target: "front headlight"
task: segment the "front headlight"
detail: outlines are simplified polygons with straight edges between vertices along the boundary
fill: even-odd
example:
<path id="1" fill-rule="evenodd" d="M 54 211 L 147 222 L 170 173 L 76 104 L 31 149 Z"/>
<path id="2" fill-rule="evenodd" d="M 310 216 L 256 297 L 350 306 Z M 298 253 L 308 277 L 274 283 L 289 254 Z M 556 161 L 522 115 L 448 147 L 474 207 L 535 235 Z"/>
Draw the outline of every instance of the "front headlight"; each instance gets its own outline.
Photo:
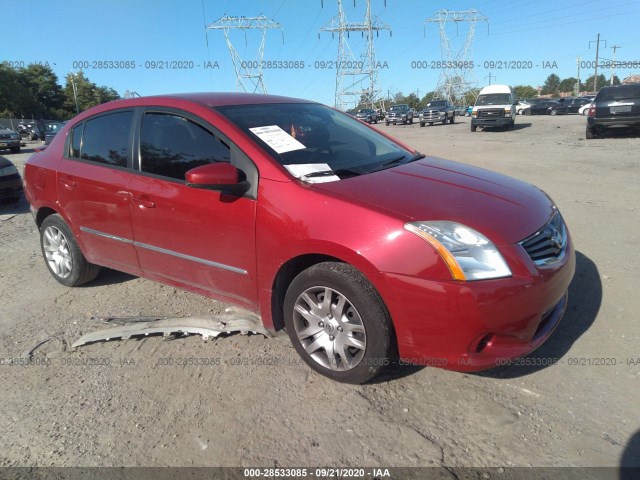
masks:
<path id="1" fill-rule="evenodd" d="M 511 276 L 511 271 L 493 243 L 482 234 L 469 227 L 455 222 L 442 221 L 434 222 L 412 222 L 404 225 L 405 229 L 415 234 L 432 245 L 444 260 L 455 280 L 466 281 L 501 278 Z"/>
<path id="2" fill-rule="evenodd" d="M 19 173 L 18 172 L 17 168 L 13 165 L 11 165 L 1 168 L 0 169 L 0 176 L 6 176 L 11 175 Z"/>

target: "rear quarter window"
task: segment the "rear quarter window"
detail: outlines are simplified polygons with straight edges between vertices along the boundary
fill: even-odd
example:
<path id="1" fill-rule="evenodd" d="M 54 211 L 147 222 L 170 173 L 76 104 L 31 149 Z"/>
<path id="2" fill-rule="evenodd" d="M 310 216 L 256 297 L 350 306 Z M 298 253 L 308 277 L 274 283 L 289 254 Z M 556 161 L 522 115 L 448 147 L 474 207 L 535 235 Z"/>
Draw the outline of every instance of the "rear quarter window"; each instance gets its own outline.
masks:
<path id="1" fill-rule="evenodd" d="M 80 126 L 73 129 L 71 148 L 72 157 L 76 157 L 75 153 L 78 146 L 81 159 L 114 166 L 127 167 L 127 162 L 133 112 L 128 111 L 102 115 L 84 122 L 81 144 L 77 145 L 77 138 L 76 131 Z"/>

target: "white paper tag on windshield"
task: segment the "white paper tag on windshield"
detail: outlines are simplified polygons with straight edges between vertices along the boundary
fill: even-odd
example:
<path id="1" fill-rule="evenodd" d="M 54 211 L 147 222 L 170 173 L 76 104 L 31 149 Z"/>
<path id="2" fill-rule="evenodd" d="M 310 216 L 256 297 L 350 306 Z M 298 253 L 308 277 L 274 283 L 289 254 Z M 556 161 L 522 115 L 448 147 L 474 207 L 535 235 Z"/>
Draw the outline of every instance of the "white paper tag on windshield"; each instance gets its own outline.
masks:
<path id="1" fill-rule="evenodd" d="M 328 164 L 293 164 L 284 166 L 291 174 L 305 182 L 310 183 L 323 183 L 341 180 L 338 176 L 331 174 L 320 176 L 304 177 L 307 175 L 317 172 L 330 172 L 331 170 Z"/>
<path id="2" fill-rule="evenodd" d="M 270 147 L 278 153 L 284 153 L 296 150 L 305 149 L 306 147 L 277 125 L 268 126 L 249 128 L 249 130 L 257 136 Z"/>

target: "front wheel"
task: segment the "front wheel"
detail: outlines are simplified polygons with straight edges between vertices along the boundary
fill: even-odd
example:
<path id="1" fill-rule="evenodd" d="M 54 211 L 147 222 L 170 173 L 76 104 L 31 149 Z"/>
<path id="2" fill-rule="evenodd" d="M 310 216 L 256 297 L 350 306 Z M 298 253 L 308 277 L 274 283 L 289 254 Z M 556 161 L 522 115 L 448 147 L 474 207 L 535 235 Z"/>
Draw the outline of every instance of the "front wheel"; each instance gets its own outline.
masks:
<path id="1" fill-rule="evenodd" d="M 69 227 L 59 215 L 55 214 L 47 217 L 43 222 L 40 229 L 41 248 L 47 267 L 54 278 L 63 285 L 71 287 L 78 286 L 93 280 L 97 277 L 100 267 L 88 262 L 81 251 Z"/>
<path id="2" fill-rule="evenodd" d="M 455 122 L 455 115 L 453 115 L 450 119 L 450 124 L 454 124 Z"/>
<path id="3" fill-rule="evenodd" d="M 389 364 L 391 348 L 391 325 L 388 313 L 378 293 L 363 275 L 350 265 L 336 262 L 325 262 L 313 266 L 302 272 L 292 281 L 286 293 L 284 304 L 284 317 L 286 329 L 294 347 L 303 360 L 315 371 L 336 381 L 357 384 L 363 383 L 377 375 L 383 367 Z"/>
<path id="4" fill-rule="evenodd" d="M 471 132 L 476 132 L 477 126 L 473 125 L 471 125 Z"/>

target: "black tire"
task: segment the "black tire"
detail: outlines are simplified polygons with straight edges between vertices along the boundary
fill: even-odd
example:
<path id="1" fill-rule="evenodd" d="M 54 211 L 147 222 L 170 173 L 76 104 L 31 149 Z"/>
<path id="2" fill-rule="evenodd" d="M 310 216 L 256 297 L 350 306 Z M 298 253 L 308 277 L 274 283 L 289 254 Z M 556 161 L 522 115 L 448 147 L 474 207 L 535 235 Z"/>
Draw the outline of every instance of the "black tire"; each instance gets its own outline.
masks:
<path id="1" fill-rule="evenodd" d="M 303 360 L 315 371 L 336 381 L 355 384 L 363 383 L 377 375 L 389 363 L 392 349 L 392 334 L 390 317 L 379 294 L 362 274 L 350 265 L 337 262 L 324 262 L 313 266 L 300 273 L 289 285 L 284 302 L 284 318 L 286 329 L 294 347 Z M 342 310 L 339 320 L 332 316 L 342 299 Z M 341 354 L 331 353 L 335 347 L 343 346 Z M 301 340 L 298 336 L 297 331 L 306 332 L 306 337 Z M 346 345 L 342 342 L 355 342 L 364 347 Z M 308 353 L 303 342 L 308 346 L 316 349 Z M 325 300 L 325 293 L 331 293 L 330 301 Z M 323 342 L 330 347 L 331 351 L 319 345 Z M 305 317 L 300 311 L 306 311 Z M 327 365 L 336 365 L 332 369 Z"/>
<path id="2" fill-rule="evenodd" d="M 19 146 L 15 147 L 11 147 L 10 151 L 13 153 L 20 153 L 21 149 L 21 147 Z"/>
<path id="3" fill-rule="evenodd" d="M 100 271 L 100 267 L 88 262 L 81 251 L 74 236 L 69 228 L 62 218 L 58 214 L 54 214 L 47 217 L 43 222 L 40 228 L 40 238 L 41 250 L 47 267 L 54 278 L 60 283 L 66 286 L 71 287 L 82 285 L 95 279 Z M 57 272 L 53 269 L 50 263 L 56 263 L 55 259 L 47 259 L 47 253 L 45 249 L 52 253 L 51 246 L 52 244 L 51 239 L 59 234 L 63 237 L 58 237 L 60 247 L 54 252 L 61 256 L 66 255 L 70 258 L 65 267 L 65 271 Z"/>
<path id="4" fill-rule="evenodd" d="M 413 124 L 414 122 L 413 116 L 410 121 L 410 124 Z"/>
<path id="5" fill-rule="evenodd" d="M 473 125 L 471 125 L 471 132 L 475 132 L 477 128 L 477 126 Z"/>
<path id="6" fill-rule="evenodd" d="M 442 125 L 446 125 L 447 123 L 447 118 L 445 117 L 446 118 L 442 121 Z"/>
<path id="7" fill-rule="evenodd" d="M 595 138 L 594 131 L 592 130 L 587 126 L 586 129 L 585 138 L 588 139 L 593 139 Z"/>
<path id="8" fill-rule="evenodd" d="M 389 126 L 390 122 L 386 122 L 386 126 Z"/>
<path id="9" fill-rule="evenodd" d="M 454 124 L 455 122 L 455 115 L 453 115 L 450 120 L 450 124 Z"/>
<path id="10" fill-rule="evenodd" d="M 524 115 L 531 115 L 531 111 L 530 109 L 526 109 L 524 112 Z"/>
<path id="11" fill-rule="evenodd" d="M 420 122 L 420 127 L 425 127 L 426 124 L 424 122 Z"/>

